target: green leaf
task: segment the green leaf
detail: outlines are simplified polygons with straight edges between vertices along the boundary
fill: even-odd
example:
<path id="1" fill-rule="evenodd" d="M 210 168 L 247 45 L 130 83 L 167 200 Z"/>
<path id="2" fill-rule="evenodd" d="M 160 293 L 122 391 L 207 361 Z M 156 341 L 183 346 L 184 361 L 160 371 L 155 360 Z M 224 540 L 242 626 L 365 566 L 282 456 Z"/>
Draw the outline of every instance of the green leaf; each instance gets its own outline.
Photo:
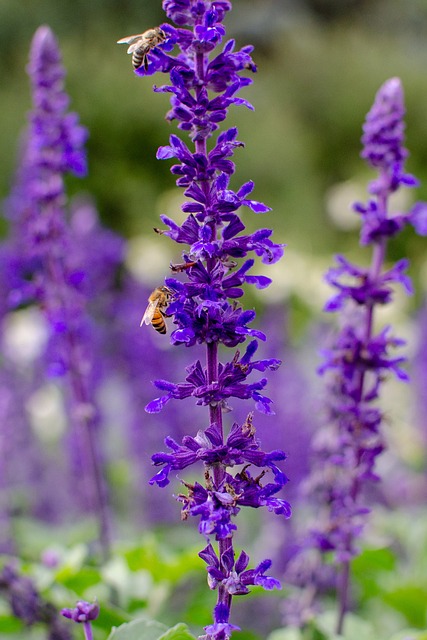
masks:
<path id="1" fill-rule="evenodd" d="M 396 610 L 403 614 L 406 618 L 409 624 L 419 628 L 426 627 L 427 590 L 416 584 L 408 584 L 397 588 L 390 592 L 383 595 L 383 600 Z"/>
<path id="2" fill-rule="evenodd" d="M 160 638 L 164 638 L 165 634 L 168 630 L 165 624 L 154 621 L 143 619 L 138 619 L 131 622 L 123 624 L 120 627 L 114 628 L 108 638 L 108 640 L 160 640 Z"/>
<path id="3" fill-rule="evenodd" d="M 172 628 L 168 629 L 165 625 L 156 621 L 141 619 L 137 619 L 112 630 L 108 640 L 197 640 L 190 632 L 187 625 L 183 623 L 179 623 Z"/>
<path id="4" fill-rule="evenodd" d="M 375 572 L 382 571 L 390 572 L 394 570 L 396 566 L 396 558 L 394 553 L 387 547 L 383 548 L 371 549 L 366 549 L 352 561 L 352 572 L 358 574 L 364 573 L 367 571 L 371 574 Z"/>
<path id="5" fill-rule="evenodd" d="M 99 570 L 92 567 L 83 567 L 74 574 L 70 570 L 62 572 L 61 579 L 62 584 L 76 593 L 79 594 L 83 593 L 86 589 L 101 582 L 101 576 Z"/>
<path id="6" fill-rule="evenodd" d="M 151 573 L 155 581 L 167 581 L 174 584 L 178 582 L 185 576 L 194 570 L 200 570 L 202 566 L 201 560 L 198 556 L 199 547 L 195 548 L 192 546 L 179 552 L 173 551 L 169 548 L 161 547 L 154 537 L 152 538 L 147 537 L 142 544 L 136 547 L 129 549 L 124 552 L 124 556 L 131 571 L 147 570 Z"/>
<path id="7" fill-rule="evenodd" d="M 381 593 L 381 589 L 379 576 L 384 573 L 389 573 L 395 570 L 396 566 L 396 558 L 392 551 L 388 548 L 382 548 L 380 549 L 365 549 L 361 554 L 352 561 L 352 573 L 355 579 L 359 584 L 362 590 L 362 596 L 365 600 Z"/>
<path id="8" fill-rule="evenodd" d="M 128 623 L 132 621 L 132 617 L 128 613 L 113 605 L 105 603 L 101 603 L 101 614 L 93 623 L 94 627 L 101 629 L 106 632 L 110 631 L 114 627 Z"/>
<path id="9" fill-rule="evenodd" d="M 164 634 L 160 638 L 159 640 L 195 640 L 195 636 L 192 635 L 189 631 L 188 626 L 183 623 L 178 623 L 177 625 L 170 629 Z"/>
<path id="10" fill-rule="evenodd" d="M 22 622 L 14 616 L 5 614 L 6 615 L 0 615 L 0 628 L 2 632 L 7 633 L 15 633 L 23 629 L 24 626 Z"/>
<path id="11" fill-rule="evenodd" d="M 245 629 L 244 631 L 235 631 L 233 634 L 233 640 L 259 640 L 260 636 L 259 635 Z"/>

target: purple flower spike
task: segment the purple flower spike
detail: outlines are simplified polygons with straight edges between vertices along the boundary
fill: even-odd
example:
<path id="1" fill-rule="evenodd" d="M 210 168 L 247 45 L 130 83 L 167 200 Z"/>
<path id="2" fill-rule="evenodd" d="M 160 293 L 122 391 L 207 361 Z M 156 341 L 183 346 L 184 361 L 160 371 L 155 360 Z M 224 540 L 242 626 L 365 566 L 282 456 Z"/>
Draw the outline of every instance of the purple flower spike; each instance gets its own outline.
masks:
<path id="1" fill-rule="evenodd" d="M 73 461 L 78 461 L 78 480 L 73 479 L 77 494 L 87 510 L 98 515 L 101 547 L 106 556 L 109 544 L 109 531 L 105 491 L 99 457 L 99 442 L 95 442 L 97 428 L 100 420 L 95 398 L 96 375 L 95 338 L 87 311 L 94 275 L 85 271 L 78 229 L 70 226 L 64 178 L 69 172 L 81 177 L 86 174 L 86 156 L 84 147 L 87 137 L 87 130 L 80 125 L 77 114 L 68 111 L 69 99 L 64 88 L 65 74 L 57 41 L 48 26 L 42 26 L 36 31 L 32 43 L 28 68 L 31 83 L 33 105 L 24 142 L 23 154 L 16 184 L 7 204 L 7 212 L 11 222 L 10 270 L 14 272 L 13 290 L 8 298 L 10 306 L 37 304 L 46 318 L 49 336 L 45 356 L 47 375 L 63 379 L 74 440 Z M 107 248 L 100 255 L 106 255 Z"/>
<path id="2" fill-rule="evenodd" d="M 417 187 L 418 181 L 412 175 L 404 173 L 403 168 L 404 162 L 408 155 L 408 151 L 403 147 L 405 124 L 403 120 L 405 113 L 403 89 L 400 79 L 395 77 L 385 82 L 377 93 L 374 104 L 367 115 L 363 130 L 362 142 L 364 146 L 361 156 L 374 168 L 379 171 L 379 178 L 370 185 L 370 193 L 377 194 L 386 192 L 390 194 L 395 191 L 401 186 Z"/>
<path id="3" fill-rule="evenodd" d="M 28 68 L 28 72 L 32 80 L 34 111 L 32 118 L 33 130 L 38 132 L 38 138 L 32 138 L 35 154 L 38 148 L 37 143 L 41 142 L 46 149 L 43 158 L 46 166 L 61 172 L 69 171 L 81 177 L 87 174 L 86 157 L 84 147 L 87 137 L 87 130 L 78 123 L 78 116 L 74 113 L 66 113 L 69 101 L 68 97 L 64 91 L 64 80 L 65 74 L 62 64 L 57 42 L 50 28 L 46 26 L 41 26 L 34 35 Z M 55 153 L 47 153 L 47 147 L 54 149 Z M 33 153 L 31 145 L 28 152 Z"/>
<path id="4" fill-rule="evenodd" d="M 404 102 L 402 86 L 399 78 L 391 78 L 380 88 L 363 127 L 362 142 L 364 146 L 361 155 L 379 175 L 369 186 L 370 198 L 367 203 L 355 203 L 354 209 L 361 219 L 361 244 L 373 246 L 370 266 L 361 267 L 350 262 L 343 256 L 336 256 L 337 266 L 330 269 L 325 279 L 336 291 L 326 305 L 326 311 L 341 313 L 340 330 L 329 348 L 323 351 L 324 360 L 318 372 L 326 378 L 329 424 L 315 441 L 312 475 L 307 483 L 307 493 L 318 500 L 323 514 L 312 528 L 307 545 L 323 554 L 332 554 L 337 564 L 341 565 L 340 606 L 337 634 L 341 634 L 348 600 L 350 562 L 358 552 L 357 541 L 363 531 L 369 509 L 365 504 L 365 487 L 380 480 L 375 468 L 377 458 L 385 448 L 381 427 L 383 415 L 378 403 L 384 381 L 391 374 L 404 381 L 409 380 L 403 365 L 406 359 L 393 352 L 405 342 L 394 336 L 390 326 L 376 330 L 374 321 L 377 308 L 391 303 L 396 285 L 401 287 L 409 294 L 413 292 L 411 282 L 407 274 L 408 262 L 405 258 L 386 268 L 385 264 L 387 243 L 409 223 L 423 233 L 425 229 L 425 204 L 419 203 L 410 212 L 391 215 L 388 209 L 390 196 L 401 186 L 416 186 L 417 180 L 403 170 L 408 153 L 404 146 Z"/>
<path id="5" fill-rule="evenodd" d="M 7 601 L 14 616 L 23 622 L 25 626 L 29 629 L 34 625 L 44 624 L 46 627 L 47 637 L 52 640 L 72 640 L 72 636 L 67 627 L 60 617 L 59 613 L 51 602 L 47 601 L 41 596 L 32 580 L 28 577 L 19 573 L 13 565 L 5 565 L 0 572 L 0 593 Z M 30 630 L 28 635 L 32 635 Z"/>
<path id="6" fill-rule="evenodd" d="M 238 211 L 243 207 L 255 214 L 266 214 L 271 208 L 253 197 L 254 183 L 249 180 L 235 189 L 231 188 L 231 178 L 235 171 L 234 154 L 244 146 L 235 127 L 220 129 L 232 105 L 254 108 L 239 92 L 253 81 L 248 75 L 256 71 L 251 45 L 238 50 L 234 40 L 227 40 L 222 20 L 232 6 L 228 0 L 163 0 L 163 7 L 168 18 L 178 26 L 160 25 L 166 36 L 165 41 L 152 49 L 148 66 L 137 71 L 142 76 L 157 72 L 169 74 L 169 82 L 154 87 L 155 91 L 169 94 L 171 107 L 167 115 L 185 135 L 185 140 L 175 134 L 156 152 L 159 160 L 172 160 L 171 171 L 187 199 L 181 207 L 186 217 L 181 225 L 164 215 L 160 217 L 165 228 L 154 230 L 185 247 L 180 265 L 171 265 L 175 276 L 164 279 L 171 294 L 167 313 L 174 325 L 170 338 L 172 345 L 206 345 L 206 359 L 196 359 L 188 368 L 183 382 L 159 379 L 153 383 L 161 393 L 146 406 L 148 414 L 156 414 L 172 401 L 188 399 L 207 409 L 205 426 L 178 442 L 168 435 L 165 440 L 167 450 L 152 455 L 153 464 L 160 468 L 149 483 L 167 487 L 172 476 L 195 464 L 203 467 L 204 482 L 181 482 L 187 491 L 176 496 L 182 507 L 182 518 L 198 517 L 200 534 L 217 542 L 218 552 L 212 563 L 208 568 L 208 581 L 216 583 L 218 598 L 214 613 L 214 623 L 206 628 L 206 639 L 227 640 L 237 627 L 229 622 L 232 597 L 248 593 L 250 584 L 260 585 L 269 590 L 279 586 L 279 582 L 265 574 L 271 563 L 268 559 L 252 570 L 246 568 L 250 559 L 244 553 L 234 565 L 233 539 L 237 529 L 235 519 L 242 507 L 265 508 L 286 518 L 291 515 L 290 504 L 278 495 L 288 480 L 279 466 L 287 455 L 281 450 L 263 451 L 256 435 L 251 412 L 242 425 L 233 420 L 227 429 L 224 416 L 230 412 L 232 399 L 251 400 L 258 412 L 274 416 L 272 402 L 264 393 L 268 378 L 256 375 L 276 370 L 281 362 L 275 358 L 254 358 L 259 340 L 266 341 L 264 333 L 252 325 L 257 316 L 252 309 L 244 309 L 241 303 L 247 285 L 263 290 L 272 282 L 264 273 L 253 273 L 256 255 L 265 264 L 273 264 L 283 256 L 283 245 L 272 241 L 270 229 L 262 229 L 247 235 Z M 221 350 L 224 346 L 235 349 L 228 363 Z M 249 339 L 246 350 L 236 350 Z"/>
<path id="7" fill-rule="evenodd" d="M 404 123 L 403 119 L 405 112 L 403 91 L 400 79 L 395 77 L 385 82 L 377 93 L 373 106 L 367 115 L 363 130 L 362 142 L 364 146 L 361 156 L 374 168 L 383 168 L 387 170 L 404 160 L 408 155 L 407 150 L 403 148 L 404 132 Z"/>

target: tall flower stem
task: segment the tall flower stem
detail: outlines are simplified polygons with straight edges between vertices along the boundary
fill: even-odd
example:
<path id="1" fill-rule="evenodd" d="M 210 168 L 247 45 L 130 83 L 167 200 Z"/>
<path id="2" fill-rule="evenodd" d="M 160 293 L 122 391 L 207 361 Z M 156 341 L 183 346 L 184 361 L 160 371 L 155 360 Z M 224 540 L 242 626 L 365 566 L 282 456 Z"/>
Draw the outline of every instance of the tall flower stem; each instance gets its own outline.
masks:
<path id="1" fill-rule="evenodd" d="M 343 632 L 345 616 L 348 609 L 348 603 L 350 584 L 350 561 L 346 561 L 342 563 L 339 577 L 338 588 L 338 596 L 339 600 L 338 605 L 338 619 L 336 627 L 336 633 L 340 636 Z"/>
<path id="2" fill-rule="evenodd" d="M 218 362 L 218 342 L 207 343 L 206 350 L 207 376 L 208 385 L 217 384 L 219 379 Z M 215 424 L 222 446 L 224 443 L 224 430 L 222 416 L 222 410 L 220 402 L 209 405 L 210 424 Z M 199 89 L 196 88 L 196 97 L 200 97 L 201 89 L 205 84 L 205 71 L 207 64 L 207 55 L 200 51 L 196 56 L 196 75 L 199 85 Z M 218 550 L 219 568 L 224 574 L 228 571 L 223 562 L 224 552 L 232 552 L 234 558 L 232 536 L 218 540 Z M 232 597 L 221 584 L 218 588 L 217 606 L 222 604 L 228 615 L 221 622 L 228 623 L 231 609 Z M 225 466 L 218 462 L 213 468 L 214 488 L 219 489 L 223 484 L 226 472 Z M 206 137 L 196 137 L 195 144 L 195 152 L 204 155 L 208 164 L 207 142 Z M 205 195 L 208 204 L 212 206 L 209 195 L 212 187 L 212 181 L 203 180 L 200 186 Z M 211 274 L 218 261 L 216 258 L 207 259 L 207 270 Z M 213 238 L 217 239 L 217 226 L 213 221 L 211 225 Z M 201 18 L 195 23 L 201 25 Z"/>
<path id="3" fill-rule="evenodd" d="M 98 419 L 97 410 L 87 385 L 87 373 L 84 369 L 91 365 L 84 361 L 80 353 L 81 347 L 77 338 L 72 317 L 73 311 L 67 299 L 67 289 L 63 287 L 67 279 L 66 271 L 61 257 L 49 252 L 46 257 L 46 279 L 54 287 L 46 301 L 46 313 L 55 313 L 55 309 L 61 309 L 64 321 L 67 328 L 63 337 L 68 358 L 68 366 L 67 371 L 69 396 L 70 418 L 76 430 L 78 451 L 83 470 L 83 481 L 85 489 L 84 493 L 89 511 L 95 514 L 98 530 L 98 538 L 103 558 L 107 559 L 109 555 L 111 542 L 109 513 L 101 463 L 95 437 Z"/>
<path id="4" fill-rule="evenodd" d="M 36 32 L 33 39 L 28 68 L 32 87 L 33 109 L 30 117 L 25 147 L 17 183 L 9 205 L 15 255 L 19 256 L 22 272 L 18 274 L 14 298 L 17 304 L 38 304 L 45 316 L 49 337 L 46 352 L 47 369 L 50 375 L 65 379 L 64 390 L 68 397 L 68 410 L 76 438 L 76 446 L 82 478 L 72 478 L 75 485 L 81 480 L 84 486 L 83 499 L 98 521 L 100 546 L 104 557 L 109 553 L 109 528 L 105 490 L 103 485 L 100 455 L 95 437 L 99 419 L 95 397 L 95 357 L 92 345 L 91 322 L 88 316 L 88 297 L 86 289 L 81 284 L 87 275 L 77 243 L 67 219 L 67 202 L 64 179 L 69 172 L 83 178 L 87 171 L 84 145 L 87 138 L 87 130 L 80 125 L 77 114 L 68 111 L 69 99 L 64 88 L 65 73 L 58 44 L 49 26 L 42 26 Z M 71 446 L 71 456 L 75 453 Z"/>
<path id="5" fill-rule="evenodd" d="M 338 601 L 338 619 L 336 629 L 338 634 L 342 634 L 344 625 L 345 616 L 348 609 L 349 595 L 351 580 L 351 559 L 347 558 L 341 565 L 339 578 Z M 371 264 L 368 277 L 371 282 L 377 282 L 381 274 L 384 267 L 387 245 L 387 237 L 380 237 L 373 247 Z M 365 347 L 368 347 L 373 335 L 375 303 L 372 301 L 367 303 L 366 308 L 365 329 L 363 334 Z M 356 397 L 356 403 L 362 404 L 365 393 L 366 370 L 362 370 L 358 372 L 360 380 L 358 386 L 358 391 Z M 378 199 L 378 207 L 381 217 L 387 218 L 388 212 L 388 198 L 387 194 L 382 194 Z M 360 491 L 362 487 L 359 479 L 356 475 L 350 488 L 350 494 L 352 502 L 356 503 Z M 361 465 L 363 452 L 358 450 L 356 461 L 357 468 Z M 353 544 L 351 532 L 347 541 L 347 548 L 352 548 Z M 385 174 L 381 178 L 386 179 Z"/>
<path id="6" fill-rule="evenodd" d="M 70 366 L 70 403 L 74 410 L 73 415 L 78 433 L 78 441 L 80 445 L 80 455 L 82 460 L 86 459 L 87 467 L 85 477 L 86 489 L 89 505 L 97 515 L 98 531 L 98 537 L 102 555 L 104 560 L 108 559 L 111 546 L 111 531 L 110 516 L 105 484 L 95 436 L 97 421 L 96 409 L 91 400 L 79 373 L 78 375 L 77 353 L 76 344 L 71 334 L 68 340 L 69 344 Z"/>
<path id="7" fill-rule="evenodd" d="M 214 342 L 207 345 L 207 362 L 208 384 L 218 382 L 218 344 Z M 220 437 L 222 446 L 224 443 L 224 432 L 222 420 L 222 412 L 221 408 L 218 404 L 210 407 L 210 423 L 216 425 L 218 434 Z M 218 541 L 219 570 L 225 573 L 226 569 L 223 562 L 224 554 L 230 551 L 234 556 L 233 547 L 233 540 L 231 536 Z M 232 597 L 223 585 L 218 586 L 218 594 L 217 605 L 223 604 L 229 615 L 231 609 Z M 220 488 L 223 484 L 226 472 L 225 466 L 218 462 L 213 468 L 213 472 L 214 488 Z M 228 622 L 228 618 L 222 622 Z"/>
<path id="8" fill-rule="evenodd" d="M 342 634 L 344 625 L 345 616 L 348 609 L 349 594 L 351 581 L 351 559 L 347 558 L 341 565 L 339 578 L 338 599 L 338 619 L 336 628 L 337 634 Z M 371 265 L 369 273 L 369 277 L 372 282 L 377 281 L 382 271 L 384 263 L 386 250 L 386 238 L 381 238 L 379 242 L 374 245 Z M 368 346 L 373 336 L 374 313 L 375 305 L 371 303 L 367 305 L 366 312 L 364 336 L 364 344 Z M 360 378 L 356 400 L 360 405 L 363 401 L 365 389 L 366 372 L 363 370 L 358 373 Z M 359 478 L 355 477 L 350 488 L 350 494 L 352 502 L 356 503 L 361 488 L 361 484 Z M 356 462 L 357 468 L 361 463 L 362 451 L 358 451 Z M 351 548 L 353 544 L 352 536 L 349 534 L 346 547 Z M 385 203 L 383 209 L 386 215 L 386 208 Z"/>
<path id="9" fill-rule="evenodd" d="M 244 146 L 237 139 L 238 132 L 235 126 L 214 134 L 226 117 L 230 104 L 253 107 L 236 94 L 252 81 L 242 73 L 257 71 L 248 46 L 236 51 L 234 40 L 226 41 L 218 51 L 225 35 L 222 19 L 231 8 L 231 0 L 162 0 L 167 16 L 177 27 L 165 23 L 149 32 L 163 34 L 159 42 L 149 51 L 147 64 L 136 68 L 137 75 L 149 76 L 158 71 L 169 74 L 171 84 L 154 89 L 171 95 L 171 109 L 166 116 L 169 121 L 177 120 L 179 129 L 188 133 L 194 146 L 192 150 L 176 135 L 170 135 L 170 145 L 158 148 L 157 159 L 178 159 L 171 169 L 187 199 L 181 208 L 188 216 L 181 227 L 165 216 L 160 216 L 167 229 L 156 229 L 158 233 L 189 247 L 182 255 L 184 262 L 174 266 L 173 271 L 184 274 L 181 279 L 169 277 L 164 280 L 172 298 L 167 311 L 175 326 L 171 333 L 171 344 L 188 346 L 206 344 L 204 365 L 199 359 L 188 367 L 185 383 L 154 380 L 155 386 L 165 393 L 145 406 L 148 413 L 158 413 L 170 400 L 179 400 L 193 396 L 197 403 L 208 408 L 209 423 L 195 435 L 185 435 L 180 445 L 169 436 L 164 441 L 170 451 L 153 454 L 152 461 L 162 469 L 149 481 L 161 487 L 168 486 L 170 472 L 203 462 L 205 482 L 183 483 L 189 494 L 179 494 L 183 517 L 200 516 L 199 530 L 208 544 L 199 554 L 207 565 L 209 588 L 219 590 L 211 624 L 206 626 L 203 640 L 227 640 L 237 627 L 229 622 L 233 596 L 248 594 L 250 585 L 257 584 L 267 589 L 280 588 L 278 581 L 265 574 L 272 562 L 266 559 L 253 569 L 247 569 L 249 557 L 243 550 L 238 558 L 234 557 L 233 538 L 238 526 L 233 523 L 242 506 L 267 507 L 270 511 L 290 517 L 289 503 L 276 496 L 288 479 L 275 463 L 286 458 L 284 451 L 263 452 L 255 435 L 252 411 L 243 424 L 223 425 L 223 413 L 229 409 L 227 398 L 253 399 L 257 410 L 272 415 L 271 400 L 262 394 L 267 379 L 246 382 L 252 371 L 275 370 L 281 362 L 275 359 L 253 360 L 258 344 L 257 339 L 265 340 L 264 333 L 247 325 L 256 318 L 253 310 L 244 310 L 236 301 L 243 296 L 242 283 L 248 283 L 262 289 L 272 282 L 268 277 L 248 274 L 256 261 L 249 259 L 239 265 L 238 261 L 254 251 L 266 265 L 275 262 L 283 255 L 283 246 L 272 242 L 270 229 L 260 229 L 253 234 L 243 234 L 244 224 L 236 213 L 243 204 L 256 213 L 269 212 L 269 207 L 247 197 L 255 187 L 251 181 L 243 184 L 236 193 L 228 187 L 235 167 L 231 159 L 236 148 Z M 219 344 L 235 351 L 230 362 L 219 362 Z M 252 337 L 243 354 L 234 350 Z M 180 49 L 177 55 L 168 55 L 176 46 Z M 265 475 L 271 480 L 265 484 L 260 481 Z"/>

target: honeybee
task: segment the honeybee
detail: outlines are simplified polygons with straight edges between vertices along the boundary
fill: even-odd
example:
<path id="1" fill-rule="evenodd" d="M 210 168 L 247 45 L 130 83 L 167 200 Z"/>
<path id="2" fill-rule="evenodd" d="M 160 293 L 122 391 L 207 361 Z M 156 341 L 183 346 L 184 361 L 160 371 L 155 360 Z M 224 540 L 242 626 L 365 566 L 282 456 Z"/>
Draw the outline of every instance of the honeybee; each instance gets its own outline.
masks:
<path id="1" fill-rule="evenodd" d="M 165 311 L 168 305 L 173 292 L 167 286 L 160 286 L 151 293 L 148 299 L 148 304 L 141 321 L 140 326 L 151 324 L 155 330 L 162 334 L 166 334 L 167 329 L 165 319 Z"/>
<path id="2" fill-rule="evenodd" d="M 148 55 L 152 49 L 166 40 L 167 34 L 159 27 L 155 27 L 140 34 L 128 36 L 116 42 L 119 44 L 129 44 L 127 51 L 128 54 L 132 54 L 132 62 L 134 69 L 138 69 L 143 65 L 146 71 L 148 68 Z"/>

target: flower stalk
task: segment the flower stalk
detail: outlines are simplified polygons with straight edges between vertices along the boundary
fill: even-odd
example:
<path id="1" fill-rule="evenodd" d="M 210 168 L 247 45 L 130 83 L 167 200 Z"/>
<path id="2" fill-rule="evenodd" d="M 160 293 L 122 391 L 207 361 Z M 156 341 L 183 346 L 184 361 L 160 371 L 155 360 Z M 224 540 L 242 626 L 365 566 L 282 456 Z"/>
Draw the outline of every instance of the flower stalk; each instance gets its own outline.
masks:
<path id="1" fill-rule="evenodd" d="M 193 151 L 177 135 L 171 135 L 169 145 L 159 148 L 158 159 L 177 159 L 171 170 L 177 177 L 177 186 L 184 188 L 187 199 L 182 208 L 188 216 L 181 227 L 164 215 L 160 217 L 167 228 L 155 231 L 189 247 L 183 253 L 183 278 L 166 278 L 165 284 L 173 294 L 167 313 L 174 321 L 171 344 L 188 346 L 206 344 L 205 365 L 199 360 L 187 367 L 186 381 L 179 383 L 157 379 L 154 384 L 164 394 L 150 402 L 145 409 L 150 413 L 157 413 L 170 401 L 193 397 L 198 405 L 209 407 L 208 424 L 193 436 L 185 436 L 180 444 L 168 436 L 164 441 L 171 452 L 157 452 L 151 459 L 161 469 L 149 482 L 167 487 L 172 470 L 181 471 L 193 464 L 203 464 L 204 483 L 183 484 L 189 493 L 177 496 L 182 505 L 182 518 L 199 517 L 199 530 L 208 544 L 199 555 L 206 562 L 209 587 L 218 591 L 212 624 L 205 627 L 204 640 L 227 640 L 237 627 L 229 621 L 233 596 L 248 594 L 250 585 L 258 584 L 267 589 L 280 588 L 279 581 L 265 575 L 271 564 L 270 560 L 263 561 L 254 569 L 247 569 L 249 558 L 243 550 L 236 560 L 233 540 L 237 527 L 233 520 L 243 506 L 265 507 L 289 518 L 290 505 L 276 495 L 288 480 L 276 464 L 286 458 L 284 451 L 263 452 L 255 435 L 252 411 L 243 424 L 226 425 L 223 413 L 229 411 L 228 399 L 234 397 L 252 399 L 257 410 L 272 415 L 271 400 L 261 393 L 268 380 L 246 381 L 252 373 L 276 369 L 281 362 L 275 359 L 253 360 L 259 340 L 266 340 L 263 333 L 248 326 L 255 318 L 255 312 L 244 310 L 236 301 L 243 296 L 242 284 L 252 284 L 261 289 L 271 284 L 268 277 L 249 274 L 255 260 L 249 259 L 239 266 L 239 261 L 253 251 L 266 265 L 275 262 L 283 255 L 283 246 L 270 241 L 271 229 L 262 229 L 248 236 L 242 233 L 245 227 L 237 212 L 242 204 L 258 214 L 270 210 L 265 204 L 247 198 L 254 188 L 253 182 L 246 183 L 236 192 L 228 187 L 236 166 L 230 159 L 242 143 L 237 140 L 237 128 L 229 128 L 216 135 L 220 123 L 225 121 L 230 104 L 253 106 L 236 94 L 252 81 L 241 73 L 256 70 L 249 46 L 236 52 L 234 40 L 229 40 L 217 51 L 225 35 L 222 19 L 231 8 L 229 0 L 163 0 L 167 17 L 178 26 L 165 23 L 158 28 L 167 36 L 147 53 L 147 64 L 136 69 L 136 75 L 149 76 L 157 72 L 169 73 L 171 84 L 153 89 L 171 94 L 171 108 L 166 119 L 178 121 L 178 128 L 189 134 L 194 146 Z M 220 361 L 219 345 L 233 349 L 252 337 L 243 355 L 236 349 L 230 362 Z M 245 465 L 237 474 L 233 468 L 237 465 Z M 175 56 L 170 53 L 175 47 L 180 51 Z M 141 34 L 142 44 L 146 43 L 146 34 Z M 216 551 L 211 541 L 218 543 Z"/>
<path id="2" fill-rule="evenodd" d="M 30 304 L 39 304 L 47 321 L 49 336 L 46 357 L 48 374 L 53 377 L 62 377 L 67 381 L 66 390 L 71 423 L 74 433 L 73 457 L 78 460 L 79 471 L 76 475 L 83 478 L 83 498 L 88 509 L 97 515 L 100 545 L 104 556 L 108 555 L 110 539 L 108 510 L 97 436 L 99 421 L 99 414 L 94 397 L 95 388 L 93 343 L 86 305 L 87 301 L 82 283 L 85 277 L 83 266 L 76 259 L 79 249 L 67 222 L 64 176 L 70 172 L 82 178 L 87 172 L 84 146 L 87 136 L 87 130 L 79 124 L 77 114 L 67 112 L 69 99 L 64 90 L 64 71 L 57 42 L 49 27 L 43 25 L 35 33 L 32 44 L 28 69 L 32 85 L 33 106 L 17 183 L 8 204 L 14 251 L 20 271 L 15 274 L 15 286 L 9 298 L 12 308 Z"/>
<path id="3" fill-rule="evenodd" d="M 403 146 L 404 112 L 403 90 L 399 78 L 391 78 L 380 88 L 364 125 L 362 158 L 378 172 L 378 178 L 369 184 L 370 200 L 366 203 L 355 203 L 354 210 L 362 217 L 361 244 L 372 247 L 371 264 L 367 269 L 354 265 L 340 255 L 336 257 L 337 266 L 330 269 L 325 279 L 337 290 L 326 306 L 327 311 L 341 313 L 341 330 L 330 349 L 324 351 L 324 362 L 318 371 L 326 376 L 328 392 L 329 436 L 318 439 L 315 449 L 317 460 L 307 490 L 315 494 L 323 507 L 324 517 L 311 532 L 309 546 L 314 546 L 322 553 L 332 553 L 339 568 L 337 633 L 342 634 L 348 608 L 352 558 L 358 554 L 357 541 L 362 533 L 369 510 L 365 503 L 365 491 L 369 483 L 381 480 L 375 470 L 376 459 L 385 448 L 381 427 L 383 414 L 378 405 L 382 385 L 388 374 L 393 373 L 399 380 L 408 381 L 408 376 L 402 366 L 406 358 L 392 356 L 393 349 L 404 344 L 403 340 L 394 337 L 389 326 L 376 333 L 375 318 L 377 307 L 392 302 L 394 285 L 401 285 L 409 295 L 413 290 L 406 272 L 408 260 L 398 260 L 389 270 L 385 268 L 388 242 L 411 223 L 419 233 L 424 233 L 425 206 L 420 202 L 407 213 L 392 214 L 389 209 L 390 197 L 402 186 L 413 187 L 418 184 L 413 176 L 403 172 L 407 151 Z"/>

